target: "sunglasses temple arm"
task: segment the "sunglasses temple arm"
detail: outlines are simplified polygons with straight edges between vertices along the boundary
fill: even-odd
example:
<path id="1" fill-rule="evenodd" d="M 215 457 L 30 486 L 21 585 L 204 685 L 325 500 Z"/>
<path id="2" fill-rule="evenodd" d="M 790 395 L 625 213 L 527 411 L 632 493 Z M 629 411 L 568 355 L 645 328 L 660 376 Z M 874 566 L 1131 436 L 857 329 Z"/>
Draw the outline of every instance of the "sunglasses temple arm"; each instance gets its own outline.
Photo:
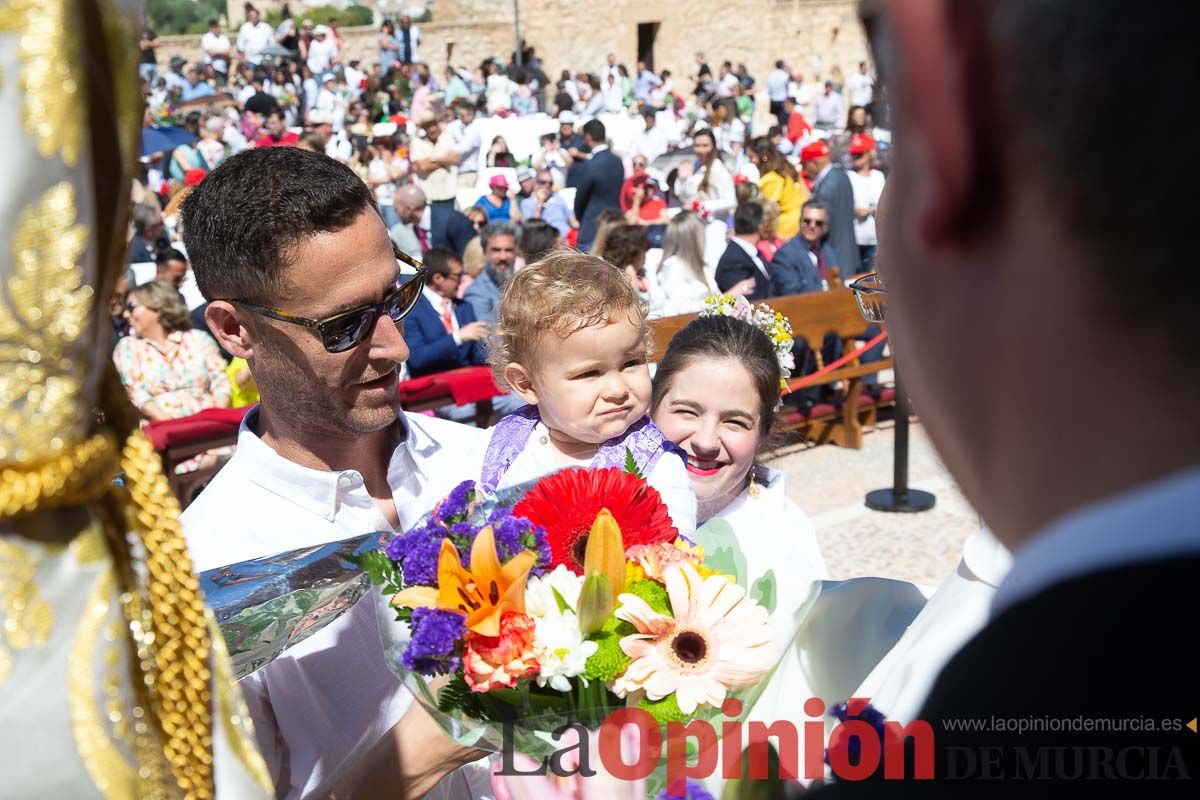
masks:
<path id="1" fill-rule="evenodd" d="M 419 271 L 423 268 L 423 263 L 405 253 L 397 248 L 394 251 L 395 257 L 400 261 L 410 266 Z"/>

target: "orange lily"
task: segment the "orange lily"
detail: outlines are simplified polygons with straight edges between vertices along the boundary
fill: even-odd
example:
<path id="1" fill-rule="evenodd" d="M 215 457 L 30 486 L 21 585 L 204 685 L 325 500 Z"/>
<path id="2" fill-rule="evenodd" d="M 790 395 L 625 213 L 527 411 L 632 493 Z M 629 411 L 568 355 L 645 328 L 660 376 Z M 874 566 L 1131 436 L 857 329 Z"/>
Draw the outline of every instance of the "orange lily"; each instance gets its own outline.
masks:
<path id="1" fill-rule="evenodd" d="M 409 587 L 398 593 L 392 600 L 393 605 L 415 608 L 432 607 L 459 612 L 466 616 L 466 629 L 483 636 L 498 637 L 501 616 L 508 611 L 524 613 L 524 593 L 526 580 L 537 559 L 532 551 L 523 551 L 501 566 L 497 556 L 492 528 L 488 525 L 478 533 L 472 545 L 469 570 L 462 568 L 458 550 L 448 538 L 443 540 L 438 563 L 438 587 Z"/>

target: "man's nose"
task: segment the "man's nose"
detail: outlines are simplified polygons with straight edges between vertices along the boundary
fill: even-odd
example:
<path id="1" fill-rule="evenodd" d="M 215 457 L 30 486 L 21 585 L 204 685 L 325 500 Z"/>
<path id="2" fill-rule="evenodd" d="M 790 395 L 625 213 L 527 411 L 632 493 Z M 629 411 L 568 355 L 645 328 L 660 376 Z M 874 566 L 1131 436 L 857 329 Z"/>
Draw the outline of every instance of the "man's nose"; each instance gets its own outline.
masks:
<path id="1" fill-rule="evenodd" d="M 369 355 L 373 358 L 387 359 L 399 363 L 407 360 L 410 352 L 403 335 L 403 322 L 397 323 L 390 316 L 383 314 L 376 322 L 371 334 Z"/>

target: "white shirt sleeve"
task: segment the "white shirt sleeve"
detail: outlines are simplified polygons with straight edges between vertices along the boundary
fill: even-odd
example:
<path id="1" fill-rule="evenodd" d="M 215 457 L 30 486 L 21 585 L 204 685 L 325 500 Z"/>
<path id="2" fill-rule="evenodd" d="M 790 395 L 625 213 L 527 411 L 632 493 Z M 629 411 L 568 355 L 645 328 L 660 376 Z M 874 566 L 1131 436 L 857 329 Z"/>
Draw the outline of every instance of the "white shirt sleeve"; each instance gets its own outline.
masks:
<path id="1" fill-rule="evenodd" d="M 673 523 L 680 535 L 691 538 L 696 530 L 697 502 L 683 460 L 676 454 L 668 452 L 662 455 L 646 477 L 648 483 L 658 491 L 667 507 Z"/>

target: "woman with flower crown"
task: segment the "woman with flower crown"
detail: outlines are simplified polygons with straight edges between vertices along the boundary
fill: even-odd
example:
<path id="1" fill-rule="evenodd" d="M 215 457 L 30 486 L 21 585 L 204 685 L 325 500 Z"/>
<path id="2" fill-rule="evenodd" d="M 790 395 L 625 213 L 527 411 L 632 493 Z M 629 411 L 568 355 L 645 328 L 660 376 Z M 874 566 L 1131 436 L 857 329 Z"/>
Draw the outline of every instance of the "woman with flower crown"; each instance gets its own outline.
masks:
<path id="1" fill-rule="evenodd" d="M 804 694 L 785 691 L 799 667 L 792 641 L 821 580 L 829 577 L 809 518 L 787 495 L 784 474 L 754 463 L 770 434 L 777 410 L 782 376 L 790 373 L 792 339 L 787 321 L 764 305 L 752 307 L 744 298 L 710 297 L 701 316 L 674 335 L 659 364 L 653 383 L 651 417 L 664 435 L 683 449 L 698 506 L 696 542 L 704 547 L 706 560 L 735 575 L 750 597 L 769 609 L 773 637 L 784 659 L 760 689 L 759 702 L 751 704 L 746 719 L 771 723 L 779 719 L 800 720 L 801 709 L 780 701 Z M 719 795 L 722 780 L 715 776 L 705 781 L 708 789 Z"/>
<path id="2" fill-rule="evenodd" d="M 652 389 L 651 417 L 667 437 L 685 451 L 688 471 L 697 500 L 701 542 L 709 549 L 737 543 L 729 552 L 730 569 L 748 580 L 746 585 L 773 609 L 772 617 L 781 638 L 795 632 L 789 613 L 799 608 L 808 595 L 808 582 L 828 577 L 810 520 L 786 495 L 784 474 L 754 463 L 772 428 L 778 403 L 781 375 L 787 374 L 791 357 L 791 331 L 785 319 L 763 305 L 754 308 L 742 298 L 710 297 L 701 316 L 675 335 L 658 365 Z"/>

